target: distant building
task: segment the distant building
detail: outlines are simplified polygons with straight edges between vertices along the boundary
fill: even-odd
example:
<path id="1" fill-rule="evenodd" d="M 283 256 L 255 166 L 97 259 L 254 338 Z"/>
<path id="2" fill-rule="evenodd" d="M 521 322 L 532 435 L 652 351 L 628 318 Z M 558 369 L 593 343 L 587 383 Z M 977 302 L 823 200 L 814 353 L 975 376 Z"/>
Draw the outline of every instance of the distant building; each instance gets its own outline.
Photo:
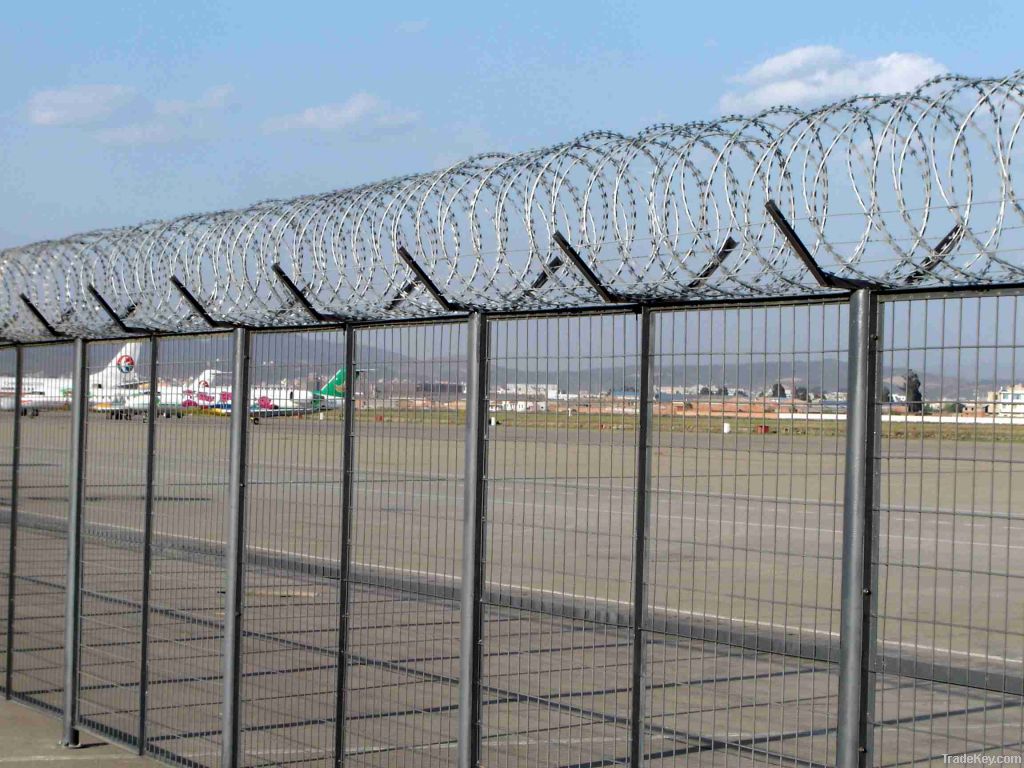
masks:
<path id="1" fill-rule="evenodd" d="M 661 400 L 668 401 L 680 396 L 701 397 L 748 397 L 745 390 L 727 385 L 705 384 L 696 384 L 681 386 L 662 386 L 656 387 L 656 394 L 661 395 Z"/>
<path id="2" fill-rule="evenodd" d="M 528 396 L 537 396 L 546 397 L 550 399 L 556 399 L 559 392 L 557 384 L 541 383 L 530 383 L 510 382 L 497 387 L 497 393 L 501 395 Z"/>
<path id="3" fill-rule="evenodd" d="M 466 394 L 466 384 L 462 382 L 436 381 L 431 381 L 427 382 L 417 382 L 415 386 L 415 393 L 436 396 Z"/>
<path id="4" fill-rule="evenodd" d="M 1009 386 L 1004 386 L 993 392 L 987 392 L 987 412 L 999 415 L 1009 415 L 1024 414 L 1024 384 L 1017 384 Z"/>
<path id="5" fill-rule="evenodd" d="M 529 399 L 517 399 L 515 400 L 502 400 L 498 405 L 498 409 L 503 411 L 519 413 L 544 412 L 548 412 L 548 404 L 545 400 Z"/>
<path id="6" fill-rule="evenodd" d="M 614 389 L 609 392 L 610 397 L 614 399 L 627 400 L 639 400 L 639 391 L 627 388 L 625 389 Z"/>

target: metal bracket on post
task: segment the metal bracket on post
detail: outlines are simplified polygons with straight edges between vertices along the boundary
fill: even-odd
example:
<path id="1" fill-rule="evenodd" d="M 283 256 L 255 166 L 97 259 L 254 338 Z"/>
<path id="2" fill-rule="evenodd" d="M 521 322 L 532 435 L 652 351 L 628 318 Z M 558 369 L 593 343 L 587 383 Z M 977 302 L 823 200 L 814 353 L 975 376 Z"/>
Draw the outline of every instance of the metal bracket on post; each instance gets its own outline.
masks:
<path id="1" fill-rule="evenodd" d="M 26 295 L 23 293 L 18 296 L 41 325 L 44 327 L 49 334 L 57 338 L 66 338 L 66 334 L 56 330 L 50 322 Z"/>
<path id="2" fill-rule="evenodd" d="M 418 284 L 416 280 L 412 280 L 405 285 L 385 307 L 386 311 L 393 311 L 405 298 L 411 294 Z"/>
<path id="3" fill-rule="evenodd" d="M 315 322 L 322 323 L 344 323 L 348 319 L 335 314 L 322 312 L 315 308 L 302 291 L 288 275 L 279 263 L 273 263 L 271 268 L 275 275 L 296 301 Z"/>
<path id="4" fill-rule="evenodd" d="M 550 259 L 540 273 L 534 280 L 528 291 L 535 293 L 547 283 L 551 275 L 564 265 L 563 261 L 556 253 Z"/>
<path id="5" fill-rule="evenodd" d="M 633 674 L 631 688 L 630 747 L 630 765 L 639 766 L 643 764 L 644 748 L 643 744 L 645 680 L 644 639 L 643 634 L 646 600 L 646 556 L 647 534 L 650 512 L 649 486 L 650 476 L 650 439 L 653 393 L 651 370 L 652 364 L 651 352 L 653 317 L 651 310 L 644 306 L 640 315 L 638 434 L 636 469 L 634 548 L 632 654 Z"/>
<path id="6" fill-rule="evenodd" d="M 562 251 L 606 303 L 624 303 L 628 301 L 617 296 L 601 283 L 599 279 L 560 232 L 556 232 L 553 238 Z M 688 285 L 689 290 L 694 290 L 704 284 L 739 244 L 729 235 L 721 247 L 706 266 Z M 566 263 L 556 254 L 547 263 L 530 287 L 530 292 L 536 292 L 548 282 L 550 276 Z"/>
<path id="7" fill-rule="evenodd" d="M 354 454 L 354 400 L 356 345 L 356 331 L 349 325 L 346 329 L 345 348 L 345 368 L 346 378 L 343 408 L 341 530 L 340 570 L 338 579 L 339 589 L 339 615 L 336 684 L 337 707 L 335 721 L 335 765 L 340 768 L 344 762 L 346 748 L 345 729 L 348 710 L 348 684 L 347 680 L 350 597 L 349 573 L 350 575 Z"/>
<path id="8" fill-rule="evenodd" d="M 916 283 L 928 276 L 959 243 L 964 237 L 966 230 L 962 223 L 957 222 L 953 227 L 940 241 L 933 250 L 931 255 L 913 272 L 905 278 L 905 283 L 911 285 Z"/>
<path id="9" fill-rule="evenodd" d="M 12 696 L 14 649 L 15 587 L 18 523 L 17 525 L 21 432 L 21 407 L 23 384 L 23 349 L 21 345 L 15 345 L 15 377 L 10 486 L 10 505 L 8 543 L 7 606 L 5 644 L 5 673 L 4 686 L 5 698 L 9 700 Z"/>
<path id="10" fill-rule="evenodd" d="M 234 768 L 238 765 L 240 732 L 241 641 L 244 577 L 247 437 L 249 409 L 249 374 L 251 343 L 250 330 L 238 327 L 234 332 L 234 344 L 230 433 L 229 523 L 226 556 L 226 587 L 225 591 L 223 663 L 224 669 L 222 755 L 221 765 L 225 768 Z"/>
<path id="11" fill-rule="evenodd" d="M 485 574 L 483 561 L 484 543 L 487 405 L 488 399 L 488 320 L 482 313 L 474 312 L 468 320 L 468 360 L 465 464 L 461 596 L 460 677 L 459 689 L 458 754 L 458 768 L 477 768 L 480 762 L 482 707 L 481 692 L 483 629 L 482 607 Z"/>
<path id="12" fill-rule="evenodd" d="M 880 418 L 877 408 L 880 374 L 877 356 L 879 328 L 877 293 L 869 289 L 860 289 L 852 294 L 849 307 L 850 317 L 848 393 L 843 515 L 837 753 L 837 768 L 868 768 L 872 763 L 875 646 L 873 612 L 876 588 L 873 552 L 876 535 L 874 520 L 878 473 L 876 449 Z"/>
<path id="13" fill-rule="evenodd" d="M 150 337 L 150 369 L 149 400 L 147 406 L 147 436 L 143 533 L 143 555 L 140 668 L 138 746 L 138 755 L 145 755 L 147 734 L 149 634 L 152 552 L 152 537 L 154 502 L 156 424 L 158 416 L 158 381 L 159 339 L 155 335 Z"/>
<path id="14" fill-rule="evenodd" d="M 452 313 L 461 311 L 466 308 L 447 299 L 423 269 L 415 260 L 404 246 L 398 246 L 397 254 L 416 277 L 417 281 L 428 291 L 438 304 L 446 311 Z"/>
<path id="15" fill-rule="evenodd" d="M 71 460 L 69 480 L 69 506 L 66 579 L 65 631 L 64 638 L 64 694 L 62 746 L 75 748 L 79 745 L 78 718 L 78 697 L 80 646 L 81 592 L 82 516 L 84 504 L 85 454 L 85 423 L 88 399 L 87 353 L 86 342 L 80 338 L 74 340 L 74 365 L 73 380 Z"/>
<path id="16" fill-rule="evenodd" d="M 688 290 L 695 290 L 703 285 L 717 270 L 728 256 L 734 251 L 738 244 L 730 235 L 726 239 L 722 246 L 712 259 L 688 286 Z"/>
<path id="17" fill-rule="evenodd" d="M 565 255 L 568 260 L 605 303 L 614 304 L 627 302 L 628 300 L 620 297 L 602 283 L 594 271 L 587 265 L 579 254 L 562 234 L 556 230 L 553 236 L 554 241 Z"/>
<path id="18" fill-rule="evenodd" d="M 822 270 L 796 232 L 773 200 L 768 200 L 765 208 L 779 230 L 786 239 L 792 249 L 818 284 L 822 287 L 848 291 L 855 291 L 860 289 L 876 287 L 872 282 L 856 279 L 844 278 Z"/>
<path id="19" fill-rule="evenodd" d="M 209 326 L 216 328 L 237 328 L 235 324 L 214 319 L 207 311 L 198 300 L 184 285 L 174 274 L 170 279 L 171 284 L 173 285 L 192 308 L 194 312 L 200 316 Z"/>
<path id="20" fill-rule="evenodd" d="M 89 292 L 96 301 L 100 307 L 111 319 L 120 330 L 129 334 L 147 334 L 152 333 L 151 329 L 129 326 L 125 323 L 123 318 L 118 315 L 111 306 L 91 283 L 87 287 Z M 126 314 L 130 314 L 134 311 L 135 307 L 133 305 Z"/>

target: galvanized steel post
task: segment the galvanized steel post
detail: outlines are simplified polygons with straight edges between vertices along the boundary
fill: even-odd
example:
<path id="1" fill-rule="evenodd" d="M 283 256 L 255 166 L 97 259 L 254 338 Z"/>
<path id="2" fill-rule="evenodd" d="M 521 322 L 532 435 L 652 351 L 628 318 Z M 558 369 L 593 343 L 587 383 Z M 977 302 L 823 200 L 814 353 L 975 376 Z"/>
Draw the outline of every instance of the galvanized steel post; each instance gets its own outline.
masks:
<path id="1" fill-rule="evenodd" d="M 475 768 L 479 765 L 481 748 L 481 709 L 482 641 L 483 628 L 482 599 L 484 576 L 483 549 L 485 505 L 486 429 L 488 394 L 488 320 L 481 312 L 473 312 L 468 319 L 467 358 L 468 362 L 464 484 L 463 541 L 461 587 L 461 622 L 458 745 L 458 768 Z"/>
<path id="2" fill-rule="evenodd" d="M 85 434 L 88 399 L 87 352 L 86 342 L 80 338 L 74 340 L 74 363 L 72 391 L 71 458 L 69 478 L 69 514 L 67 530 L 66 604 L 65 609 L 63 734 L 61 744 L 68 747 L 78 747 L 79 735 L 76 725 L 78 718 L 78 694 L 81 591 L 82 515 L 84 503 L 85 454 Z"/>
<path id="3" fill-rule="evenodd" d="M 879 326 L 877 294 L 867 288 L 854 291 L 850 299 L 847 413 L 843 519 L 837 758 L 838 768 L 858 768 L 871 765 L 875 649 L 873 639 L 872 604 L 874 585 L 872 562 L 874 534 L 873 515 L 878 471 L 876 449 L 879 420 L 877 405 L 880 381 L 877 357 Z"/>
<path id="4" fill-rule="evenodd" d="M 238 327 L 233 333 L 233 368 L 230 424 L 229 519 L 226 559 L 226 589 L 225 593 L 223 657 L 224 668 L 222 757 L 221 764 L 223 768 L 233 768 L 238 765 L 239 749 L 241 643 L 245 520 L 247 439 L 249 412 L 249 373 L 251 341 L 250 330 Z"/>
<path id="5" fill-rule="evenodd" d="M 146 734 L 149 644 L 148 639 L 152 554 L 152 526 L 154 495 L 155 461 L 155 427 L 159 412 L 157 407 L 159 398 L 158 381 L 159 342 L 157 336 L 151 336 L 150 341 L 150 366 L 149 399 L 147 407 L 147 441 L 146 448 L 143 544 L 143 556 L 141 630 L 138 741 L 138 754 L 145 754 Z"/>
<path id="6" fill-rule="evenodd" d="M 345 340 L 345 388 L 343 406 L 342 487 L 341 514 L 341 548 L 339 566 L 339 617 L 336 680 L 335 761 L 336 766 L 343 766 L 345 753 L 345 723 L 348 703 L 347 684 L 348 633 L 350 606 L 350 575 L 354 454 L 354 392 L 356 381 L 355 361 L 356 357 L 356 334 L 352 326 L 347 326 Z"/>
<path id="7" fill-rule="evenodd" d="M 646 599 L 646 546 L 650 507 L 648 490 L 650 474 L 650 435 L 652 416 L 651 344 L 653 317 L 649 308 L 644 308 L 640 313 L 638 423 L 636 467 L 634 550 L 633 637 L 630 733 L 630 765 L 641 766 L 643 757 L 644 695 L 645 689 L 643 633 Z"/>
<path id="8" fill-rule="evenodd" d="M 15 599 L 15 586 L 17 543 L 18 488 L 19 484 L 21 411 L 23 372 L 23 349 L 20 344 L 15 346 L 15 376 L 10 487 L 9 535 L 8 566 L 7 583 L 8 587 L 5 644 L 5 673 L 4 686 L 5 698 L 10 699 L 13 681 Z"/>

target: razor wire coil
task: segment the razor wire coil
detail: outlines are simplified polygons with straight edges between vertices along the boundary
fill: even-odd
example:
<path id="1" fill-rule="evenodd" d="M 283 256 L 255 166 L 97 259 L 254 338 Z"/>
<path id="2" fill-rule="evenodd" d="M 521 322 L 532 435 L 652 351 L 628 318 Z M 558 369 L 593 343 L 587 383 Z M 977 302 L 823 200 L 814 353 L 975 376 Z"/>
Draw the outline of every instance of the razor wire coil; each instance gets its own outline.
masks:
<path id="1" fill-rule="evenodd" d="M 25 296 L 59 332 L 75 336 L 110 336 L 116 327 L 88 290 L 94 287 L 131 326 L 169 332 L 200 330 L 206 325 L 170 282 L 175 275 L 216 320 L 265 328 L 305 324 L 309 315 L 272 271 L 278 263 L 311 304 L 324 313 L 354 319 L 419 318 L 443 312 L 396 252 L 405 247 L 445 297 L 458 306 L 491 312 L 583 307 L 598 303 L 593 289 L 565 260 L 553 237 L 561 232 L 610 292 L 637 302 L 804 295 L 822 292 L 764 210 L 773 199 L 822 268 L 838 276 L 894 287 L 1014 283 L 1024 281 L 1024 209 L 1013 182 L 1024 156 L 1017 142 L 1024 116 L 1024 69 L 1001 80 L 941 76 L 904 95 L 857 97 L 809 111 L 786 108 L 681 125 L 655 125 L 633 136 L 595 131 L 563 144 L 518 154 L 484 154 L 439 170 L 328 193 L 81 234 L 0 251 L 0 336 L 19 342 L 50 336 L 20 297 Z"/>

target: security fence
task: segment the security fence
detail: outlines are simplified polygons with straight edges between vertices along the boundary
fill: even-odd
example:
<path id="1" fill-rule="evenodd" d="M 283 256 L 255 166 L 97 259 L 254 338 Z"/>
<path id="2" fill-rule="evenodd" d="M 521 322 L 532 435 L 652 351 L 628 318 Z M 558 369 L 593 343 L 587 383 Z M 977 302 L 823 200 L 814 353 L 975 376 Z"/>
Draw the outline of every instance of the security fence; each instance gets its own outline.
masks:
<path id="1" fill-rule="evenodd" d="M 6 696 L 61 716 L 64 744 L 75 746 L 83 729 L 169 763 L 197 768 L 286 765 L 436 766 L 791 765 L 847 768 L 1017 758 L 1024 747 L 1024 514 L 1015 483 L 1024 433 L 1024 207 L 1014 188 L 1024 113 L 1024 71 L 993 81 L 943 76 L 906 95 L 861 97 L 807 112 L 786 108 L 623 135 L 595 132 L 541 151 L 476 157 L 447 169 L 326 194 L 79 235 L 0 251 L 0 465 L 0 567 L 0 683 Z"/>
<path id="2" fill-rule="evenodd" d="M 852 297 L 548 315 L 480 315 L 454 320 L 15 346 L 0 357 L 16 393 L 4 411 L 4 690 L 9 697 L 62 714 L 69 743 L 82 728 L 174 764 L 194 766 L 293 764 L 555 766 L 714 764 L 891 765 L 938 761 L 950 754 L 1019 754 L 1024 736 L 1024 573 L 1014 553 L 1024 546 L 1024 518 L 1014 492 L 1024 412 L 999 384 L 1024 379 L 1024 294 L 1010 290 L 896 295 L 860 289 Z M 128 344 L 141 385 L 133 394 L 109 397 L 103 381 Z"/>

